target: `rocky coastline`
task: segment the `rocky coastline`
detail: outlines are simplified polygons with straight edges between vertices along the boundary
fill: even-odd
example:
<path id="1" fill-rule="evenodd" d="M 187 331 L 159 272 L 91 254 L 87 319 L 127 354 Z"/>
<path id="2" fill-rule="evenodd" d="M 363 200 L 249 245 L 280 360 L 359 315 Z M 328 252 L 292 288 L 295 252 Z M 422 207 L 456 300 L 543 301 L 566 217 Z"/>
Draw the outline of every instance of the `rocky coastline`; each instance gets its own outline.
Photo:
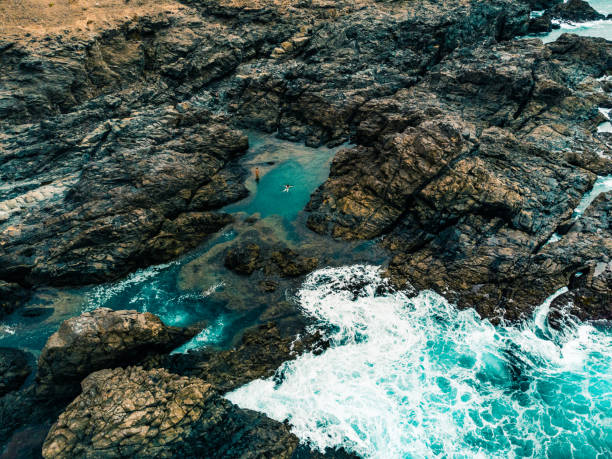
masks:
<path id="1" fill-rule="evenodd" d="M 303 227 L 332 244 L 369 240 L 387 254 L 385 273 L 395 288 L 410 291 L 429 289 L 497 324 L 524 320 L 558 288 L 570 288 L 551 304 L 550 324 L 558 328 L 567 317 L 607 324 L 612 322 L 612 229 L 609 192 L 600 194 L 578 218 L 574 210 L 600 177 L 612 175 L 612 134 L 597 131 L 606 118 L 599 109 L 612 109 L 612 42 L 566 34 L 553 43 L 520 36 L 552 29 L 554 20 L 579 21 L 604 19 L 582 0 L 385 0 L 331 1 L 187 0 L 180 2 L 136 2 L 132 17 L 114 13 L 122 5 L 110 0 L 73 12 L 79 24 L 50 23 L 47 28 L 7 27 L 0 29 L 0 281 L 0 319 L 23 306 L 37 289 L 82 286 L 119 279 L 136 269 L 178 259 L 236 220 L 223 207 L 247 197 L 247 170 L 240 160 L 249 148 L 248 131 L 255 130 L 311 146 L 351 143 L 334 156 L 329 177 L 314 193 L 306 207 Z M 153 314 L 103 308 L 66 320 L 46 344 L 35 366 L 31 355 L 14 349 L 0 349 L 0 451 L 4 457 L 292 457 L 353 457 L 344 450 L 315 451 L 301 444 L 288 425 L 231 404 L 222 395 L 256 378 L 273 377 L 279 365 L 305 352 L 322 352 L 329 344 L 283 296 L 309 273 L 329 260 L 323 244 L 294 250 L 281 241 L 254 230 L 229 243 L 219 260 L 268 304 L 256 327 L 246 331 L 229 349 L 204 348 L 184 354 L 169 354 L 206 326 L 169 327 Z M 87 21 L 87 11 L 104 11 L 104 21 Z M 540 17 L 530 17 L 533 10 L 545 10 Z"/>

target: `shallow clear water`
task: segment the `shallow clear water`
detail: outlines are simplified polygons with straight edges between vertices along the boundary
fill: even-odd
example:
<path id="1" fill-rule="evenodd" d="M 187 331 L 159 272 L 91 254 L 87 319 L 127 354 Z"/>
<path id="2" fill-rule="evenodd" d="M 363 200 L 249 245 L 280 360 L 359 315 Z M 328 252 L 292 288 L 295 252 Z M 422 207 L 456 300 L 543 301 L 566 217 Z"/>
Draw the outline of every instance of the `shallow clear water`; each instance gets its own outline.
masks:
<path id="1" fill-rule="evenodd" d="M 228 399 L 242 407 L 261 411 L 280 421 L 287 419 L 297 437 L 317 448 L 342 446 L 363 456 L 380 458 L 425 457 L 502 457 L 609 458 L 612 448 L 612 334 L 580 323 L 562 332 L 551 331 L 545 323 L 547 304 L 540 307 L 532 321 L 516 327 L 495 327 L 471 310 L 460 311 L 436 293 L 424 291 L 412 299 L 399 292 L 380 295 L 378 287 L 385 284 L 375 266 L 356 266 L 320 270 L 309 276 L 298 295 L 304 313 L 314 318 L 331 339 L 332 347 L 321 355 L 306 354 L 280 368 L 275 378 L 255 381 L 227 395 Z M 352 286 L 364 285 L 356 295 Z"/>
<path id="2" fill-rule="evenodd" d="M 321 148 L 315 149 L 300 145 L 290 144 L 285 141 L 261 134 L 251 133 L 249 137 L 250 147 L 249 152 L 243 162 L 244 166 L 249 169 L 250 174 L 245 184 L 250 191 L 250 195 L 246 199 L 230 205 L 222 210 L 229 212 L 244 212 L 250 215 L 257 214 L 262 218 L 274 215 L 282 217 L 286 223 L 292 222 L 303 209 L 309 200 L 312 192 L 327 179 L 331 161 L 335 153 L 340 147 L 333 149 Z M 255 181 L 255 167 L 260 170 L 260 181 Z M 286 184 L 291 186 L 288 192 L 283 191 Z"/>
<path id="3" fill-rule="evenodd" d="M 222 256 L 220 248 L 225 248 L 242 231 L 254 229 L 237 224 L 216 234 L 195 251 L 175 262 L 151 267 L 134 272 L 121 281 L 86 288 L 42 291 L 30 302 L 30 307 L 44 307 L 48 312 L 39 317 L 23 317 L 20 310 L 6 318 L 0 326 L 0 346 L 19 347 L 37 354 L 63 321 L 69 318 L 100 307 L 115 309 L 132 309 L 157 314 L 167 325 L 184 326 L 204 321 L 209 325 L 197 336 L 177 351 L 183 352 L 193 348 L 209 345 L 229 346 L 236 332 L 255 323 L 261 310 L 236 307 L 236 303 L 244 300 L 244 293 L 237 288 L 244 280 L 225 269 L 222 264 L 200 263 L 196 274 L 187 275 L 184 269 L 200 257 L 212 253 L 217 258 Z M 328 176 L 330 162 L 337 149 L 312 148 L 273 138 L 266 134 L 249 133 L 250 149 L 241 161 L 250 172 L 246 185 L 250 192 L 249 198 L 225 207 L 222 211 L 239 214 L 238 219 L 254 215 L 267 219 L 267 223 L 274 228 L 280 240 L 300 241 L 301 235 L 295 228 L 295 220 L 309 199 L 310 195 Z M 254 181 L 254 168 L 258 166 L 262 175 L 258 184 Z M 294 185 L 288 194 L 281 191 L 284 184 Z"/>

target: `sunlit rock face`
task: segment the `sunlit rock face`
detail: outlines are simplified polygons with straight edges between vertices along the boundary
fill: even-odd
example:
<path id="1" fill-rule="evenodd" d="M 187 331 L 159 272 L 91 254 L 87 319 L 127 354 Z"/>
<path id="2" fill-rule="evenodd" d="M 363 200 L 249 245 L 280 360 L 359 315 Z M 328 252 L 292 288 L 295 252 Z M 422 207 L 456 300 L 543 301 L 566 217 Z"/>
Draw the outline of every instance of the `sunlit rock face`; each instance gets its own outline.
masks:
<path id="1" fill-rule="evenodd" d="M 96 370 L 128 365 L 143 359 L 147 354 L 168 352 L 177 347 L 198 333 L 198 328 L 183 328 L 166 326 L 159 318 L 149 313 L 139 313 L 135 311 L 113 311 L 104 307 L 65 321 L 57 332 L 50 337 L 42 351 L 38 362 L 37 391 L 57 397 L 69 397 L 77 393 L 81 379 Z"/>

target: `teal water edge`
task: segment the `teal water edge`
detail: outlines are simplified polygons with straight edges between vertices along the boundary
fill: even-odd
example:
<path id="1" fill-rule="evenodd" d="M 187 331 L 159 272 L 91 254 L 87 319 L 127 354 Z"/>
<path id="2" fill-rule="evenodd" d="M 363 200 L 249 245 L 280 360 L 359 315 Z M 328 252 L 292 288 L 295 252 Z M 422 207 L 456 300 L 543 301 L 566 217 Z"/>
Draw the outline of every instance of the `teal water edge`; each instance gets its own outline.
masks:
<path id="1" fill-rule="evenodd" d="M 319 449 L 342 446 L 365 457 L 387 458 L 414 457 L 496 457 L 605 458 L 612 452 L 612 333 L 576 322 L 563 331 L 552 330 L 546 323 L 547 309 L 551 299 L 537 309 L 533 319 L 519 326 L 495 327 L 471 310 L 459 311 L 439 295 L 425 290 L 412 299 L 400 292 L 385 293 L 385 283 L 375 266 L 355 265 L 341 268 L 319 270 L 308 277 L 298 295 L 304 313 L 313 317 L 331 340 L 333 346 L 321 355 L 306 354 L 280 368 L 274 378 L 255 381 L 227 395 L 228 399 L 243 408 L 258 410 L 279 421 L 287 419 L 302 440 Z"/>
<path id="2" fill-rule="evenodd" d="M 157 314 L 167 325 L 184 326 L 203 321 L 209 324 L 204 331 L 177 351 L 184 352 L 190 349 L 213 344 L 221 346 L 229 345 L 236 331 L 254 324 L 260 311 L 233 307 L 244 300 L 244 293 L 238 286 L 244 283 L 243 279 L 224 268 L 222 262 L 215 264 L 206 262 L 207 257 L 219 260 L 225 247 L 242 232 L 252 230 L 250 226 L 240 225 L 243 219 L 255 216 L 265 225 L 274 228 L 280 241 L 298 243 L 303 241 L 302 232 L 296 230 L 296 220 L 313 192 L 328 176 L 330 162 L 338 148 L 312 148 L 277 139 L 265 134 L 249 133 L 250 148 L 241 163 L 249 173 L 246 185 L 250 192 L 248 197 L 221 210 L 237 215 L 237 223 L 221 231 L 206 242 L 196 251 L 174 262 L 136 271 L 123 280 L 92 287 L 70 290 L 40 290 L 28 306 L 45 308 L 49 312 L 37 317 L 23 317 L 19 311 L 6 318 L 0 326 L 0 346 L 18 347 L 38 354 L 48 338 L 66 319 L 100 307 L 115 309 L 131 309 Z M 255 167 L 260 171 L 260 182 L 255 181 Z M 289 192 L 282 192 L 285 184 L 293 185 Z M 206 260 L 198 264 L 200 257 Z"/>
<path id="3" fill-rule="evenodd" d="M 565 22 L 559 22 L 560 28 L 552 31 L 549 33 L 536 36 L 541 39 L 546 43 L 554 41 L 560 36 L 565 33 L 570 33 L 582 36 L 587 36 L 604 38 L 608 40 L 612 40 L 612 20 L 603 20 L 599 21 L 592 21 L 574 24 Z M 608 0 L 592 0 L 587 2 L 597 11 L 605 15 L 612 14 L 612 1 Z"/>

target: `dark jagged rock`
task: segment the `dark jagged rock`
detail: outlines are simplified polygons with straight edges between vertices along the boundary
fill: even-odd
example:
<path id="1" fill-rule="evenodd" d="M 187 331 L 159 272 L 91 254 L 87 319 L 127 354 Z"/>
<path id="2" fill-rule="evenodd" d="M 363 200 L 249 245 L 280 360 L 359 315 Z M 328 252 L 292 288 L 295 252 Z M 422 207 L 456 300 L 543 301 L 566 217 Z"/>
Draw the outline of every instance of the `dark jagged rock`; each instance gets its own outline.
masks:
<path id="1" fill-rule="evenodd" d="M 569 0 L 566 2 L 560 3 L 551 8 L 546 12 L 552 16 L 552 17 L 561 19 L 566 21 L 579 22 L 599 20 L 604 20 L 606 16 L 596 11 L 587 1 L 581 0 Z"/>
<path id="2" fill-rule="evenodd" d="M 29 290 L 24 288 L 16 283 L 0 280 L 0 318 L 1 318 L 10 313 L 17 308 L 25 304 L 30 297 L 31 294 Z"/>
<path id="3" fill-rule="evenodd" d="M 295 358 L 305 352 L 311 351 L 316 353 L 321 352 L 328 347 L 328 343 L 320 333 L 311 334 L 307 333 L 302 336 L 286 335 L 281 332 L 276 324 L 268 323 L 247 331 L 242 338 L 241 342 L 231 349 L 219 351 L 205 348 L 191 351 L 186 354 L 177 354 L 166 356 L 156 356 L 142 363 L 147 368 L 164 367 L 175 373 L 202 378 L 213 385 L 215 389 L 223 393 L 233 390 L 255 379 L 271 377 L 282 363 Z"/>
<path id="4" fill-rule="evenodd" d="M 198 327 L 184 328 L 166 326 L 158 317 L 150 313 L 139 313 L 135 311 L 114 311 L 107 308 L 101 308 L 64 321 L 57 332 L 50 337 L 42 351 L 38 362 L 37 389 L 40 394 L 46 394 L 56 397 L 68 397 L 78 394 L 80 381 L 91 372 L 102 369 L 133 364 L 143 360 L 147 355 L 168 352 L 184 343 L 200 331 Z"/>
<path id="5" fill-rule="evenodd" d="M 15 136 L 5 143 L 1 176 L 10 185 L 4 188 L 0 207 L 0 243 L 3 249 L 0 259 L 0 278 L 11 279 L 22 285 L 75 284 L 111 279 L 138 267 L 171 259 L 193 247 L 231 221 L 231 216 L 206 211 L 206 196 L 218 206 L 237 197 L 203 188 L 213 180 L 227 182 L 233 180 L 233 185 L 240 189 L 240 176 L 225 169 L 236 156 L 247 148 L 247 139 L 243 134 L 229 129 L 209 114 L 187 104 L 181 106 L 152 109 L 127 118 L 102 121 L 88 133 L 88 110 L 50 120 L 45 123 L 12 130 Z M 61 143 L 49 134 L 54 130 L 67 135 Z M 51 165 L 46 165 L 51 150 L 59 158 Z M 103 116 L 104 111 L 99 108 L 95 117 Z M 198 200 L 197 206 L 190 201 L 195 195 Z M 27 153 L 28 161 L 21 160 Z"/>
<path id="6" fill-rule="evenodd" d="M 224 458 L 247 457 L 269 457 L 290 458 L 298 445 L 298 439 L 290 433 L 288 426 L 270 419 L 261 414 L 239 409 L 218 395 L 211 385 L 200 379 L 173 375 L 162 369 L 145 371 L 138 366 L 125 369 L 103 370 L 90 375 L 82 383 L 82 393 L 67 408 L 50 431 L 43 447 L 43 458 L 100 457 L 110 457 L 215 457 Z"/>
<path id="7" fill-rule="evenodd" d="M 550 32 L 554 27 L 559 28 L 559 24 L 552 24 L 552 15 L 545 13 L 538 17 L 531 18 L 529 22 L 528 31 L 529 34 L 533 34 Z"/>
<path id="8" fill-rule="evenodd" d="M 19 389 L 33 370 L 30 365 L 30 358 L 26 352 L 18 349 L 10 348 L 0 348 L 0 398 L 7 393 Z"/>
<path id="9" fill-rule="evenodd" d="M 265 275 L 268 276 L 275 274 L 285 277 L 297 277 L 308 273 L 316 269 L 318 263 L 318 259 L 314 257 L 306 257 L 288 248 L 257 244 L 253 242 L 243 242 L 228 250 L 225 255 L 225 266 L 239 274 L 251 275 L 255 270 L 262 270 Z"/>
<path id="10" fill-rule="evenodd" d="M 373 100 L 363 105 L 355 119 L 360 121 L 356 139 L 360 146 L 340 152 L 333 160 L 329 179 L 310 200 L 308 226 L 316 231 L 342 238 L 372 238 L 387 234 L 383 243 L 395 253 L 387 271 L 400 287 L 408 283 L 420 289 L 433 287 L 463 307 L 475 307 L 484 317 L 515 319 L 529 313 L 556 289 L 568 283 L 571 268 L 567 263 L 571 259 L 584 265 L 607 260 L 611 249 L 601 239 L 566 248 L 567 254 L 551 254 L 541 248 L 558 227 L 569 218 L 580 199 L 595 182 L 595 173 L 611 170 L 610 148 L 594 133 L 599 117 L 596 107 L 611 102 L 596 78 L 612 68 L 612 45 L 606 41 L 565 35 L 547 46 L 533 39 L 462 49 L 449 56 L 418 85 L 386 99 Z"/>
<path id="11" fill-rule="evenodd" d="M 558 4 L 563 2 L 563 0 L 529 0 L 528 2 L 531 9 L 536 11 L 543 10 L 550 8 Z"/>
<path id="12" fill-rule="evenodd" d="M 612 213 L 612 191 L 600 195 L 587 209 L 582 217 L 573 224 L 560 240 L 545 247 L 543 253 L 554 253 L 557 258 L 565 257 L 563 265 L 571 268 L 571 274 L 568 292 L 557 297 L 550 306 L 549 322 L 554 326 L 558 327 L 569 318 L 585 321 L 589 320 L 605 322 L 612 325 L 612 263 L 606 255 L 612 253 L 612 240 L 609 235 L 612 228 L 610 220 Z M 569 247 L 579 247 L 580 252 L 590 251 L 590 258 L 588 263 L 576 256 Z"/>

